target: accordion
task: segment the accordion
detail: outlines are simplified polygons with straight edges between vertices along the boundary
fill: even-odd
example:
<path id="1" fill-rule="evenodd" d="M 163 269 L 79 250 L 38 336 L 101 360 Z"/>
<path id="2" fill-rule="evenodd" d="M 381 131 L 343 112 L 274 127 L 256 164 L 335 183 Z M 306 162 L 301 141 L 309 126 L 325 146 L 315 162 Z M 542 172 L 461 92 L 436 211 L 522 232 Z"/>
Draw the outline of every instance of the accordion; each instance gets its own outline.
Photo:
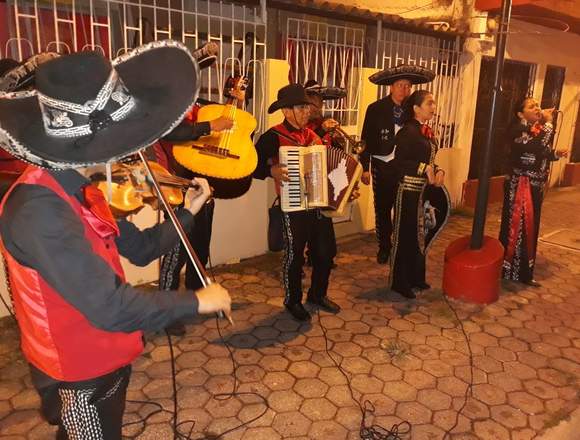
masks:
<path id="1" fill-rule="evenodd" d="M 344 216 L 346 206 L 352 192 L 362 173 L 362 165 L 352 156 L 339 149 L 321 145 L 307 146 L 281 146 L 279 150 L 279 163 L 287 165 L 289 181 L 284 182 L 280 190 L 281 206 L 282 211 L 287 212 L 301 211 L 316 208 L 327 210 L 325 214 L 332 216 Z"/>

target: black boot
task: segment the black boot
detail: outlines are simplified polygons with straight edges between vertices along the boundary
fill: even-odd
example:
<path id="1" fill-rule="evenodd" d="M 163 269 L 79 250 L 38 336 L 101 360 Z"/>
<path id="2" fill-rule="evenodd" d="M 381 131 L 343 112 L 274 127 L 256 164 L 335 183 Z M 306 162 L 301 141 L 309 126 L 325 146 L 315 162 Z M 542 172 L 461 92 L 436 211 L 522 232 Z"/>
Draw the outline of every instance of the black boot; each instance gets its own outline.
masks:
<path id="1" fill-rule="evenodd" d="M 536 287 L 537 288 L 542 286 L 541 284 L 534 279 L 529 279 L 531 280 L 523 281 L 522 282 L 522 283 L 532 287 Z"/>
<path id="2" fill-rule="evenodd" d="M 316 299 L 312 297 L 308 297 L 307 303 L 317 307 L 329 313 L 336 314 L 340 312 L 341 308 L 340 306 L 331 300 L 326 297 L 320 298 L 321 299 Z"/>
<path id="3" fill-rule="evenodd" d="M 377 263 L 381 265 L 385 265 L 388 263 L 390 255 L 390 251 L 381 249 L 377 254 Z"/>
<path id="4" fill-rule="evenodd" d="M 415 293 L 410 289 L 408 288 L 402 288 L 400 289 L 392 287 L 391 290 L 397 293 L 398 293 L 404 297 L 410 299 L 415 299 L 416 297 Z"/>
<path id="5" fill-rule="evenodd" d="M 298 321 L 302 321 L 303 322 L 311 320 L 311 315 L 304 307 L 301 303 L 296 304 L 288 304 L 284 306 L 290 314 Z"/>

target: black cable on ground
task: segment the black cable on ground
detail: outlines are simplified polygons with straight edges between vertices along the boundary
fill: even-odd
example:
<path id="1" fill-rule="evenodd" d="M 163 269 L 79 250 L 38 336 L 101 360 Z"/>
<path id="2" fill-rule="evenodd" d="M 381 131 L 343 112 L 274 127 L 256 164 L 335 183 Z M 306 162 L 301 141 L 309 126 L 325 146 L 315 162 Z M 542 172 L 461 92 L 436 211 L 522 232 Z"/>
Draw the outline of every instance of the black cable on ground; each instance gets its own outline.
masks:
<path id="1" fill-rule="evenodd" d="M 463 323 L 460 319 L 457 312 L 450 302 L 446 295 L 443 292 L 443 297 L 447 305 L 454 315 L 464 336 L 468 351 L 469 355 L 470 373 L 470 379 L 464 395 L 464 401 L 462 405 L 456 413 L 456 417 L 455 422 L 451 428 L 446 431 L 442 439 L 445 440 L 458 425 L 459 423 L 459 417 L 467 404 L 468 399 L 471 394 L 474 380 L 474 373 L 473 354 L 469 338 L 465 329 Z"/>
<path id="2" fill-rule="evenodd" d="M 178 414 L 178 404 L 175 359 L 174 350 L 171 335 L 166 332 L 170 354 L 171 375 L 173 394 L 173 410 L 169 411 L 163 408 L 160 404 L 153 402 L 131 400 L 127 400 L 127 403 L 148 404 L 155 406 L 156 409 L 143 418 L 139 420 L 123 424 L 123 427 L 139 424 L 143 424 L 141 430 L 137 433 L 128 437 L 133 439 L 142 434 L 146 428 L 146 423 L 149 418 L 162 412 L 170 413 L 172 416 L 172 428 L 174 440 L 216 440 L 221 438 L 225 435 L 244 427 L 256 421 L 265 415 L 270 408 L 267 399 L 258 393 L 254 392 L 238 392 L 239 383 L 237 377 L 238 364 L 235 359 L 233 350 L 227 342 L 222 332 L 220 322 L 220 318 L 216 315 L 216 327 L 222 343 L 226 347 L 233 366 L 233 376 L 234 382 L 231 392 L 214 394 L 212 399 L 223 401 L 236 397 L 251 396 L 258 398 L 264 405 L 264 410 L 257 416 L 247 421 L 233 427 L 219 434 L 201 434 L 201 437 L 192 437 L 193 431 L 196 421 L 192 419 L 177 422 Z M 211 259 L 211 255 L 208 255 L 209 269 L 211 279 L 215 280 Z M 192 424 L 186 434 L 181 431 L 182 426 Z M 206 208 L 206 223 L 209 228 L 209 214 Z"/>
<path id="3" fill-rule="evenodd" d="M 367 423 L 367 418 L 373 415 L 375 411 L 375 407 L 370 401 L 366 400 L 361 403 L 360 399 L 355 398 L 353 389 L 350 383 L 351 379 L 331 353 L 329 346 L 329 341 L 326 329 L 322 323 L 319 309 L 317 309 L 318 322 L 322 330 L 325 341 L 325 352 L 332 361 L 341 374 L 345 377 L 348 390 L 352 401 L 356 403 L 361 413 L 361 422 L 359 432 L 361 440 L 402 440 L 410 437 L 411 428 L 411 424 L 406 421 L 393 425 L 389 430 L 379 425 L 374 424 L 369 426 Z"/>

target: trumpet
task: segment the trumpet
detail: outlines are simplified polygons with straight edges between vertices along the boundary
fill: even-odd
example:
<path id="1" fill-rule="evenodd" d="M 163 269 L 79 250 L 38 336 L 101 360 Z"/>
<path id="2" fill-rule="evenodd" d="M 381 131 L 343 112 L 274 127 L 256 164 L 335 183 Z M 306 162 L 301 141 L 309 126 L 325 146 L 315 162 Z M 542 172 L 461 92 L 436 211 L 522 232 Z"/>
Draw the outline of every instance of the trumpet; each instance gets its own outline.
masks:
<path id="1" fill-rule="evenodd" d="M 353 153 L 358 155 L 362 153 L 366 148 L 366 144 L 364 140 L 358 140 L 354 137 L 345 132 L 338 124 L 337 126 L 333 128 L 333 131 L 337 132 L 340 136 L 344 138 L 347 142 L 351 144 L 350 152 L 348 148 L 345 148 L 347 153 Z"/>

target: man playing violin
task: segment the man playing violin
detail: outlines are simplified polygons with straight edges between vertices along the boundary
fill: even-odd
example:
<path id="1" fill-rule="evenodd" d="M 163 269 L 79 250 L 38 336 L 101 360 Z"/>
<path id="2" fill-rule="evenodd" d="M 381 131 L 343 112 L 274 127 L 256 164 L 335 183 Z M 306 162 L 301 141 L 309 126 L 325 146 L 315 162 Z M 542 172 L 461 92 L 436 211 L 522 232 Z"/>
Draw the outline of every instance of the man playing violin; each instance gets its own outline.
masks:
<path id="1" fill-rule="evenodd" d="M 307 296 L 307 303 L 332 313 L 338 313 L 341 307 L 329 299 L 327 293 L 333 258 L 336 254 L 336 244 L 332 220 L 322 215 L 318 209 L 283 213 L 285 247 L 284 251 L 283 278 L 285 293 L 284 305 L 290 314 L 298 321 L 308 321 L 312 317 L 302 304 L 302 270 L 304 263 L 304 252 L 307 242 L 310 250 L 313 269 L 311 287 Z M 302 85 L 298 84 L 289 84 L 278 91 L 278 99 L 268 109 L 269 114 L 281 109 L 285 118 L 283 122 L 267 131 L 261 136 L 256 145 L 258 156 L 258 165 L 253 177 L 260 179 L 273 178 L 279 194 L 280 185 L 289 180 L 286 165 L 278 163 L 278 153 L 281 145 L 306 145 L 322 144 L 321 138 L 307 127 L 310 111 L 310 103 Z"/>
<path id="2" fill-rule="evenodd" d="M 226 289 L 217 284 L 187 294 L 145 291 L 128 284 L 119 258 L 121 254 L 137 265 L 145 265 L 172 247 L 177 241 L 177 232 L 165 223 L 143 231 L 126 221 L 115 221 L 102 193 L 86 178 L 95 171 L 95 166 L 119 160 L 143 149 L 172 128 L 196 98 L 198 89 L 198 72 L 186 46 L 176 42 L 162 41 L 148 44 L 110 63 L 99 52 L 82 52 L 58 58 L 41 65 L 36 74 L 37 92 L 24 96 L 0 95 L 0 134 L 8 138 L 8 152 L 37 166 L 29 166 L 10 189 L 0 205 L 0 246 L 7 266 L 15 313 L 20 330 L 22 351 L 31 368 L 32 381 L 41 398 L 41 411 L 48 422 L 58 426 L 57 439 L 85 440 L 91 438 L 120 440 L 126 392 L 131 372 L 131 364 L 143 351 L 143 331 L 156 331 L 179 319 L 191 319 L 199 314 L 220 312 L 230 315 L 231 300 Z M 190 189 L 178 217 L 186 224 L 191 224 L 193 217 L 206 202 L 210 192 L 207 182 L 198 179 L 198 189 Z"/>

